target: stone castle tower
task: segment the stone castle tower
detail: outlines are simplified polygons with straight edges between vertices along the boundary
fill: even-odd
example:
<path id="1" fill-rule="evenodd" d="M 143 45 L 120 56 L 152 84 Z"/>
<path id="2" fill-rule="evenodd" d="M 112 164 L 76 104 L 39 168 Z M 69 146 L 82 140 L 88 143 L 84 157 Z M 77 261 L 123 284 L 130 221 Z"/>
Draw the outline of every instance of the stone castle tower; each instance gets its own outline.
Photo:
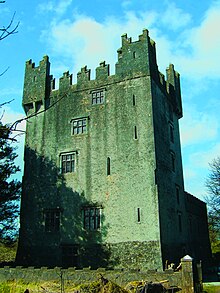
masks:
<path id="1" fill-rule="evenodd" d="M 148 31 L 144 30 L 138 41 L 133 42 L 127 35 L 122 35 L 122 46 L 118 51 L 118 59 L 115 70 L 115 75 L 109 75 L 109 65 L 102 62 L 96 69 L 96 78 L 90 81 L 90 70 L 84 66 L 77 75 L 77 83 L 72 85 L 72 75 L 65 71 L 59 82 L 59 89 L 55 89 L 53 78 L 50 74 L 50 61 L 46 55 L 37 67 L 31 60 L 26 63 L 23 100 L 23 104 L 28 120 L 26 133 L 25 154 L 24 159 L 25 163 L 21 207 L 21 222 L 17 263 L 24 265 L 49 266 L 101 267 L 155 269 L 163 269 L 165 261 L 178 261 L 185 253 L 199 259 L 210 254 L 207 225 L 206 208 L 204 203 L 190 194 L 185 192 L 184 188 L 178 120 L 182 117 L 182 107 L 179 75 L 170 64 L 165 77 L 158 70 L 156 59 L 155 43 L 149 38 Z"/>

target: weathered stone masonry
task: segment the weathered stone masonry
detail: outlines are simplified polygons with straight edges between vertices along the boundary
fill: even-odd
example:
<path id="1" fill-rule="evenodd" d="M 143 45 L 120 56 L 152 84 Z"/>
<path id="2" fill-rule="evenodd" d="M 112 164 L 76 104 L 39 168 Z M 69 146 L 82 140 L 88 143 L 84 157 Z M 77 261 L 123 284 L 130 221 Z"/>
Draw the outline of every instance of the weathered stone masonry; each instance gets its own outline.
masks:
<path id="1" fill-rule="evenodd" d="M 55 89 L 54 80 L 50 73 L 49 59 L 46 55 L 37 67 L 31 60 L 26 63 L 23 100 L 23 105 L 28 118 L 24 158 L 25 162 L 21 208 L 21 224 L 17 260 L 18 264 L 41 266 L 112 267 L 117 268 L 124 267 L 162 270 L 165 260 L 176 261 L 186 254 L 200 259 L 209 255 L 209 245 L 205 204 L 184 191 L 178 119 L 182 118 L 182 107 L 179 76 L 172 65 L 168 66 L 166 79 L 157 69 L 155 44 L 148 35 L 148 31 L 144 30 L 138 41 L 134 42 L 126 35 L 122 35 L 122 46 L 118 51 L 118 59 L 115 70 L 115 75 L 109 75 L 109 65 L 102 62 L 96 70 L 96 79 L 90 80 L 90 70 L 84 66 L 77 75 L 77 83 L 72 85 L 72 75 L 65 71 L 59 82 L 59 89 Z M 199 232 L 194 231 L 200 221 L 204 223 Z M 196 242 L 200 242 L 201 250 L 196 249 Z"/>

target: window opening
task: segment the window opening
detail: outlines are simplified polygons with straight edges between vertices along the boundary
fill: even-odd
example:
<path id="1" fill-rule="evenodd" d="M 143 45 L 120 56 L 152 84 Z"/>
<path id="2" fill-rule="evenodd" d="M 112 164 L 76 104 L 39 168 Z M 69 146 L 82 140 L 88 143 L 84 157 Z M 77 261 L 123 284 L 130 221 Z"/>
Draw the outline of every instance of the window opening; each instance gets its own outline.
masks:
<path id="1" fill-rule="evenodd" d="M 42 102 L 38 101 L 40 102 L 36 102 L 35 105 L 36 112 L 38 112 L 40 109 L 42 105 Z"/>
<path id="2" fill-rule="evenodd" d="M 138 223 L 142 222 L 141 221 L 140 212 L 140 208 L 137 208 L 137 213 Z"/>
<path id="3" fill-rule="evenodd" d="M 135 125 L 134 130 L 134 138 L 137 139 L 137 127 Z"/>
<path id="4" fill-rule="evenodd" d="M 24 107 L 26 115 L 27 114 L 29 110 L 33 109 L 34 108 L 33 103 L 28 103 L 30 104 L 25 104 Z"/>
<path id="5" fill-rule="evenodd" d="M 105 103 L 104 102 L 104 90 L 100 90 L 98 91 L 92 92 L 92 105 L 101 104 Z"/>
<path id="6" fill-rule="evenodd" d="M 83 208 L 83 213 L 84 229 L 86 229 L 92 231 L 100 229 L 100 224 L 101 216 L 100 218 L 101 213 L 101 209 L 96 207 L 85 207 L 87 208 Z"/>
<path id="7" fill-rule="evenodd" d="M 86 133 L 87 127 L 87 119 L 85 118 L 80 118 L 82 119 L 77 119 L 73 120 L 73 133 L 72 131 L 73 135 L 75 135 L 85 133 Z"/>
<path id="8" fill-rule="evenodd" d="M 136 97 L 137 96 L 133 95 L 133 106 L 137 105 L 136 104 Z"/>
<path id="9" fill-rule="evenodd" d="M 56 209 L 49 209 L 44 212 L 45 228 L 45 232 L 58 232 L 60 228 L 60 210 Z"/>
<path id="10" fill-rule="evenodd" d="M 111 170 L 111 164 L 109 156 L 107 159 L 107 176 L 110 175 L 110 170 L 111 172 L 110 168 Z"/>
<path id="11" fill-rule="evenodd" d="M 70 173 L 75 171 L 75 153 L 70 153 L 66 154 L 61 154 L 61 172 L 62 174 L 66 173 Z"/>
<path id="12" fill-rule="evenodd" d="M 182 232 L 182 219 L 181 214 L 178 214 L 178 222 L 179 228 L 179 232 Z"/>

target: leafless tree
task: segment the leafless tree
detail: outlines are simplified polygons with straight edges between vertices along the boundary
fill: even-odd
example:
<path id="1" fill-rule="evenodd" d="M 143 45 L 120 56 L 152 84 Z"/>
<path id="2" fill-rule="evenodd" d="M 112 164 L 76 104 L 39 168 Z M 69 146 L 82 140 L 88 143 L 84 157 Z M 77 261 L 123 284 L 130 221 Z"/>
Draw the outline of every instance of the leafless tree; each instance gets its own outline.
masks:
<path id="1" fill-rule="evenodd" d="M 220 236 L 220 157 L 218 157 L 212 161 L 209 165 L 210 165 L 210 172 L 208 177 L 206 181 L 207 192 L 208 194 L 206 197 L 206 201 L 208 205 L 209 226 L 210 234 L 210 238 L 213 250 L 220 253 L 220 240 L 219 242 Z"/>
<path id="2" fill-rule="evenodd" d="M 16 12 L 15 14 L 15 11 L 14 13 L 8 24 L 5 26 L 0 27 L 0 41 L 1 41 L 9 36 L 17 33 L 18 32 L 19 22 L 15 23 L 14 21 Z M 0 73 L 0 77 L 1 76 L 10 68 L 8 66 L 4 71 Z M 4 4 L 6 2 L 4 1 L 0 1 L 0 4 Z"/>
<path id="3" fill-rule="evenodd" d="M 12 35 L 18 32 L 18 29 L 17 31 L 19 24 L 19 22 L 15 24 L 14 25 L 15 11 L 11 19 L 7 25 L 5 26 L 3 25 L 0 29 L 0 41 L 6 38 L 10 35 Z M 0 1 L 0 5 L 1 4 L 5 3 L 5 1 Z"/>

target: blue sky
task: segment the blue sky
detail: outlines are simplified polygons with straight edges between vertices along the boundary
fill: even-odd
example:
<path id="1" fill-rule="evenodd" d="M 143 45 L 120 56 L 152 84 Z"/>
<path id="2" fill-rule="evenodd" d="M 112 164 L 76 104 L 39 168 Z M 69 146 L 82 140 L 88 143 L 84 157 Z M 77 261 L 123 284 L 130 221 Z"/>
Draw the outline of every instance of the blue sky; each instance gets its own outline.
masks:
<path id="1" fill-rule="evenodd" d="M 99 63 L 104 60 L 111 65 L 111 73 L 114 74 L 114 66 L 117 56 L 117 50 L 121 45 L 121 35 L 125 33 L 135 41 L 144 28 L 148 28 L 151 38 L 156 42 L 157 54 L 157 59 L 160 71 L 164 74 L 167 66 L 171 63 L 175 64 L 175 69 L 180 73 L 184 116 L 180 121 L 183 163 L 185 183 L 185 190 L 201 198 L 206 192 L 204 184 L 209 170 L 208 163 L 220 154 L 220 97 L 220 0 L 210 1 L 204 0 L 196 1 L 188 0 L 182 1 L 152 0 L 120 0 L 97 0 L 91 1 L 87 0 L 23 0 L 19 1 L 7 0 L 5 4 L 0 4 L 0 27 L 8 24 L 14 12 L 16 12 L 14 23 L 20 22 L 18 33 L 0 42 L 0 72 L 4 71 L 9 66 L 9 70 L 0 78 L 0 86 L 1 90 L 0 103 L 14 98 L 12 103 L 4 108 L 5 112 L 3 117 L 4 121 L 11 122 L 24 116 L 23 110 L 21 106 L 25 61 L 32 59 L 37 65 L 44 55 L 49 55 L 51 64 L 51 73 L 58 79 L 64 71 L 69 70 L 75 77 L 80 68 L 86 65 L 94 72 Z M 18 163 L 22 168 L 23 139 L 21 137 L 18 149 L 19 155 Z M 25 128 L 24 122 L 20 127 Z"/>

